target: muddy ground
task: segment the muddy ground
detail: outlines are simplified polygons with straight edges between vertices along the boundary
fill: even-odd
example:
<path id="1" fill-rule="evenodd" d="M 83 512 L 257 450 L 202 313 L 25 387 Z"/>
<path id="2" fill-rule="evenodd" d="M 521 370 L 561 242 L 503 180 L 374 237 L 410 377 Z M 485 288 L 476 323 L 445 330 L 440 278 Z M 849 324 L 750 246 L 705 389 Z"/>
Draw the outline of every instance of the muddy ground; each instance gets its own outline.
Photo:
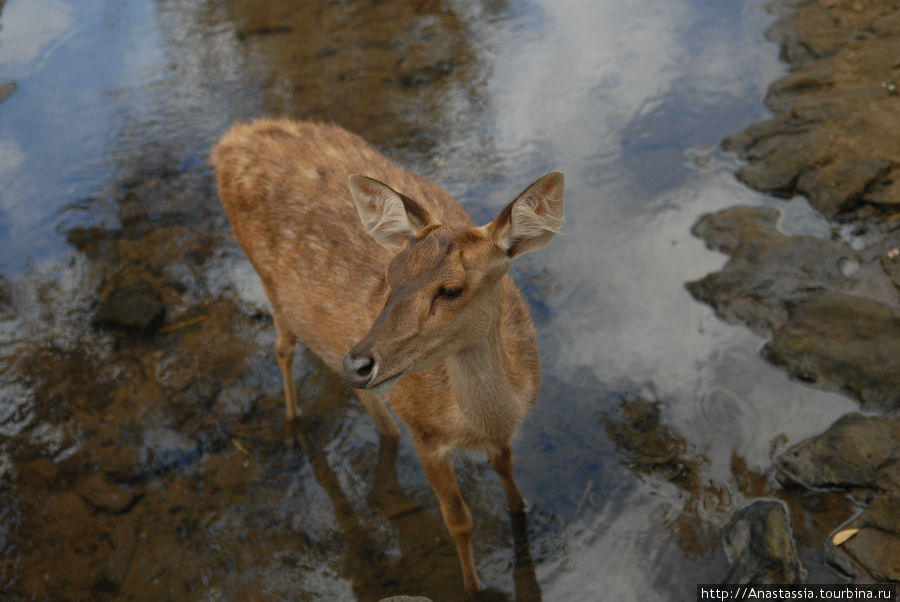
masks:
<path id="1" fill-rule="evenodd" d="M 736 176 L 750 187 L 782 197 L 805 196 L 811 206 L 831 221 L 831 238 L 787 234 L 791 224 L 781 224 L 778 210 L 740 206 L 700 218 L 692 231 L 712 248 L 731 256 L 722 270 L 686 285 L 695 298 L 708 304 L 726 321 L 744 324 L 768 339 L 760 354 L 804 383 L 840 392 L 856 400 L 865 414 L 850 414 L 837 421 L 827 432 L 795 446 L 776 458 L 775 469 L 785 488 L 801 487 L 810 498 L 841 492 L 858 508 L 857 516 L 837 529 L 858 528 L 856 535 L 839 546 L 824 542 L 826 560 L 853 581 L 900 581 L 900 179 L 900 101 L 896 85 L 900 78 L 900 4 L 875 0 L 806 0 L 773 4 L 780 17 L 767 32 L 790 67 L 789 74 L 772 84 L 765 101 L 774 116 L 724 140 L 723 147 L 747 162 Z M 731 552 L 734 569 L 728 580 L 789 582 L 800 577 L 789 545 L 780 560 L 758 559 L 751 570 L 741 553 Z M 791 525 L 774 521 L 782 526 L 766 534 L 775 543 Z"/>

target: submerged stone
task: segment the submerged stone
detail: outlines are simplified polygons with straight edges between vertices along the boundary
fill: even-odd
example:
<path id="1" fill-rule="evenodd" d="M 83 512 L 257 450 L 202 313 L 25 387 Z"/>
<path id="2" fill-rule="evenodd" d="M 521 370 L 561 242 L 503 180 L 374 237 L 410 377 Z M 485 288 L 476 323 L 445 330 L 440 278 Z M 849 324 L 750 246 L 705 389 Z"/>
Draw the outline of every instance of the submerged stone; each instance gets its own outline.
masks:
<path id="1" fill-rule="evenodd" d="M 17 91 L 18 87 L 17 83 L 14 81 L 8 81 L 0 83 L 0 104 L 4 101 Z"/>
<path id="2" fill-rule="evenodd" d="M 736 512 L 723 529 L 723 545 L 731 567 L 722 582 L 732 584 L 775 584 L 802 583 L 803 571 L 797 554 L 787 509 L 782 502 L 775 500 L 757 500 Z"/>
<path id="3" fill-rule="evenodd" d="M 129 510 L 140 496 L 125 486 L 112 483 L 102 472 L 95 472 L 82 481 L 78 488 L 78 493 L 95 509 L 118 514 Z"/>
<path id="4" fill-rule="evenodd" d="M 900 495 L 886 495 L 875 499 L 861 514 L 842 528 L 858 528 L 859 532 L 852 538 L 840 545 L 826 544 L 825 554 L 826 560 L 856 581 L 869 581 L 879 583 L 895 582 L 900 581 L 900 527 L 897 522 L 900 515 Z"/>
<path id="5" fill-rule="evenodd" d="M 137 279 L 126 282 L 118 282 L 111 285 L 110 289 L 105 292 L 94 315 L 93 323 L 96 327 L 141 333 L 149 333 L 158 329 L 163 324 L 165 313 L 165 308 L 159 294 L 152 285 L 145 281 Z"/>
<path id="6" fill-rule="evenodd" d="M 881 256 L 880 260 L 883 268 L 890 278 L 894 285 L 900 288 L 900 248 L 896 247 L 893 247 L 884 252 Z"/>

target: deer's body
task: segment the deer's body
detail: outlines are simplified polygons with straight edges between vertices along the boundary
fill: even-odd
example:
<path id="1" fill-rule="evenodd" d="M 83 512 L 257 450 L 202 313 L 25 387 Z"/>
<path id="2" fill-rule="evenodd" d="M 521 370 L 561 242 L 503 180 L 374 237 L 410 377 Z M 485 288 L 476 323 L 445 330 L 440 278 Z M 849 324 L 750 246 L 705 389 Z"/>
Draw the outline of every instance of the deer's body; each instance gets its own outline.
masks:
<path id="1" fill-rule="evenodd" d="M 296 415 L 291 366 L 295 344 L 301 341 L 355 387 L 383 436 L 400 433 L 383 404 L 386 400 L 410 430 L 419 455 L 459 551 L 467 592 L 479 589 L 470 547 L 471 519 L 459 491 L 448 452 L 458 448 L 484 449 L 499 473 L 511 508 L 520 512 L 524 504 L 512 475 L 509 441 L 540 390 L 540 369 L 534 331 L 526 306 L 506 270 L 511 257 L 545 244 L 554 233 L 533 231 L 529 235 L 546 239 L 532 245 L 523 237 L 522 214 L 509 207 L 492 224 L 476 228 L 463 208 L 442 187 L 391 162 L 360 138 L 337 127 L 282 119 L 239 124 L 224 135 L 212 152 L 219 192 L 236 236 L 260 276 L 272 307 L 277 334 L 276 354 L 284 377 L 287 419 L 292 422 Z M 562 174 L 550 174 L 537 192 L 557 195 L 559 219 L 562 211 Z"/>

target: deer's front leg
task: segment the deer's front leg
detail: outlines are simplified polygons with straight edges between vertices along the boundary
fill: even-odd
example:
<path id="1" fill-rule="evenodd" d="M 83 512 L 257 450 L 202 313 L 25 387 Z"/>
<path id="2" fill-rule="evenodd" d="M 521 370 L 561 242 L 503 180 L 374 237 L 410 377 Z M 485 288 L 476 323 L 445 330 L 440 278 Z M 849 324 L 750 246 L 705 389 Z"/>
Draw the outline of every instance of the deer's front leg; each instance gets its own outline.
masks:
<path id="1" fill-rule="evenodd" d="M 430 484 L 438 500 L 445 523 L 455 542 L 462 570 L 466 595 L 472 595 L 481 590 L 474 564 L 471 546 L 471 536 L 473 529 L 473 522 L 469 511 L 461 495 L 450 456 L 446 453 L 428 452 L 424 451 L 417 445 L 419 456 Z"/>
<path id="2" fill-rule="evenodd" d="M 297 341 L 296 337 L 284 329 L 280 328 L 276 319 L 276 326 L 277 336 L 275 348 L 277 361 L 283 377 L 285 400 L 285 414 L 284 433 L 286 441 L 293 443 L 298 433 L 296 398 L 293 377 L 293 361 Z"/>

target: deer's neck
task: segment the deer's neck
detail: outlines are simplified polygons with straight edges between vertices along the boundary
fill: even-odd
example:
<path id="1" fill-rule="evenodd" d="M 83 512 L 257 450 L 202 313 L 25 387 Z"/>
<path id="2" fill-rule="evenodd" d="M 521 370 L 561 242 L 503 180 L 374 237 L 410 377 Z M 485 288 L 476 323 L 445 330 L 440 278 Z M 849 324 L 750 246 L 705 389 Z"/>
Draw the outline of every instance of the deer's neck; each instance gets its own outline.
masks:
<path id="1" fill-rule="evenodd" d="M 526 373 L 530 358 L 522 357 L 521 347 L 510 341 L 508 332 L 503 331 L 499 311 L 484 336 L 477 343 L 454 355 L 448 361 L 450 382 L 456 399 L 464 415 L 481 434 L 492 439 L 508 441 L 531 404 L 536 393 L 534 385 L 536 375 Z"/>

